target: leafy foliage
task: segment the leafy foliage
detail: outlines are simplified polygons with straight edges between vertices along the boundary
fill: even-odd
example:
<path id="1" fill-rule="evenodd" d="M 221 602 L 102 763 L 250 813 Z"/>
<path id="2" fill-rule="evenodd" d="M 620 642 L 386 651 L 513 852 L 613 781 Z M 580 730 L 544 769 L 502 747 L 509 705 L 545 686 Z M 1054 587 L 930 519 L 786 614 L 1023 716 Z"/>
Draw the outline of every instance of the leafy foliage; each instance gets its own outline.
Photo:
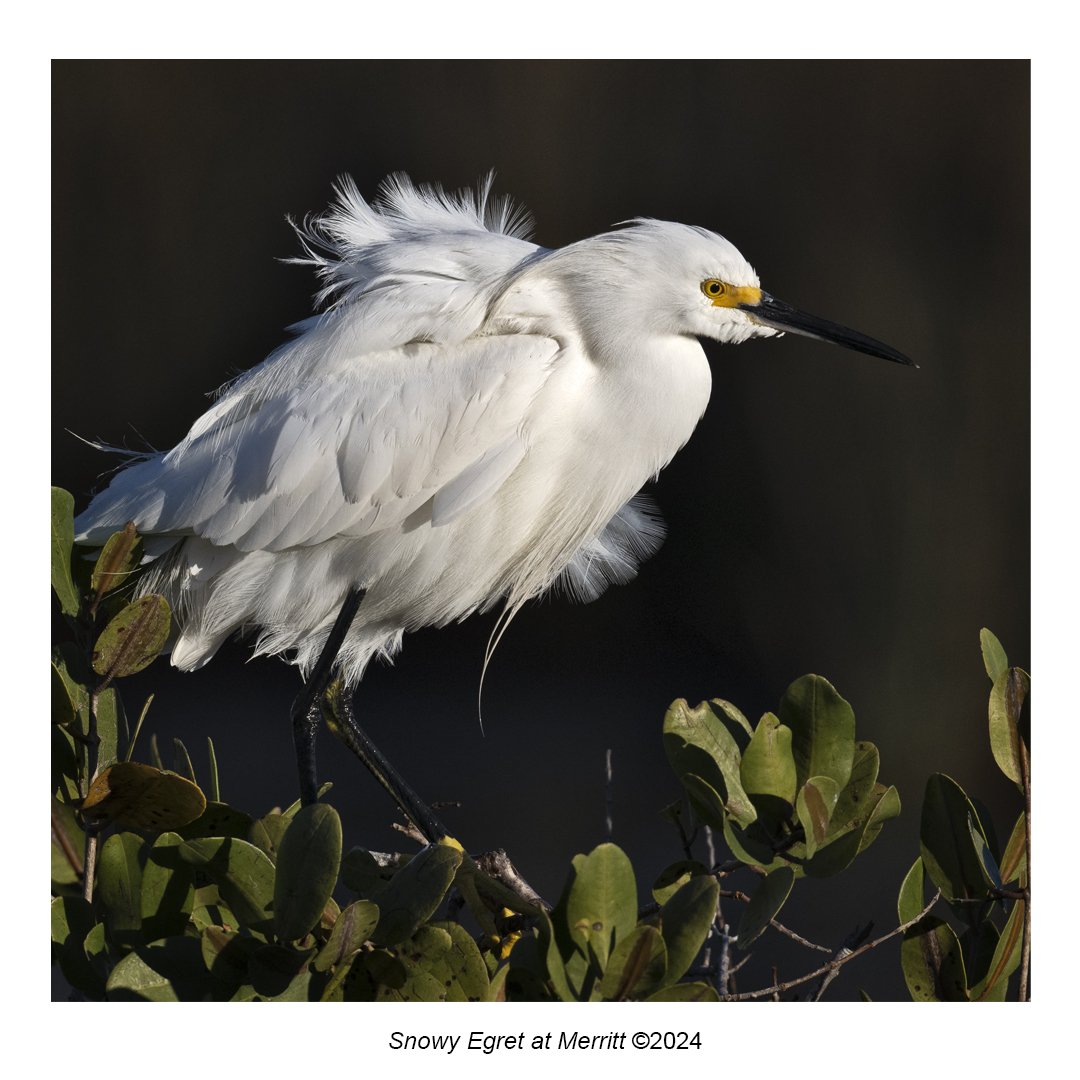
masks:
<path id="1" fill-rule="evenodd" d="M 550 908 L 514 880 L 486 871 L 450 839 L 405 855 L 343 849 L 341 820 L 327 801 L 252 814 L 223 801 L 212 742 L 206 787 L 200 786 L 186 748 L 177 740 L 178 773 L 163 768 L 153 740 L 148 763 L 133 759 L 149 700 L 131 732 L 114 684 L 149 665 L 168 641 L 172 616 L 161 596 L 130 597 L 142 546 L 131 525 L 109 538 L 93 566 L 72 558 L 71 496 L 53 489 L 52 582 L 67 633 L 52 655 L 52 959 L 77 994 L 93 1000 L 714 1001 L 730 995 L 733 952 L 758 947 L 802 878 L 835 876 L 866 850 L 900 808 L 898 792 L 878 781 L 879 753 L 872 743 L 856 740 L 852 707 L 819 675 L 802 676 L 754 726 L 736 706 L 720 698 L 694 706 L 676 700 L 663 718 L 663 745 L 685 795 L 662 813 L 677 829 L 684 854 L 654 878 L 651 903 L 640 906 L 640 882 L 625 852 L 610 842 L 573 857 L 560 900 Z M 905 932 L 900 958 L 910 992 L 918 1000 L 1001 1000 L 1020 961 L 1028 871 L 1026 818 L 1022 814 L 1002 852 L 959 784 L 940 773 L 929 780 L 922 812 L 922 852 L 902 886 L 898 908 Z M 1003 772 L 1025 789 L 1027 751 L 1020 711 L 1030 686 L 1027 674 L 1009 666 L 997 638 L 983 630 L 982 651 L 993 686 L 989 707 L 991 745 Z M 924 897 L 926 879 L 939 889 L 963 929 L 929 913 Z M 725 838 L 732 859 L 715 862 L 712 835 Z M 703 862 L 692 849 L 703 836 L 709 852 Z M 845 960 L 790 982 L 801 985 Z M 780 987 L 742 996 L 771 997 Z M 731 887 L 742 877 L 750 891 Z"/>
<path id="2" fill-rule="evenodd" d="M 928 877 L 941 894 L 960 929 L 941 917 L 926 915 L 907 930 L 901 948 L 901 963 L 908 990 L 914 1000 L 1005 1001 L 1011 977 L 1021 966 L 1026 934 L 1025 921 L 1029 899 L 1026 810 L 1021 810 L 1003 852 L 998 850 L 994 833 L 963 789 L 953 778 L 937 772 L 928 779 L 924 796 L 920 829 L 921 853 L 901 887 L 897 908 L 902 922 L 914 920 L 924 906 L 924 879 Z M 1029 800 L 1028 733 L 1022 710 L 1030 688 L 1030 678 L 1024 670 L 1009 666 L 1004 647 L 985 627 L 980 635 L 984 665 L 992 684 L 988 705 L 990 746 L 999 768 Z M 1019 996 L 1026 997 L 1026 964 Z"/>

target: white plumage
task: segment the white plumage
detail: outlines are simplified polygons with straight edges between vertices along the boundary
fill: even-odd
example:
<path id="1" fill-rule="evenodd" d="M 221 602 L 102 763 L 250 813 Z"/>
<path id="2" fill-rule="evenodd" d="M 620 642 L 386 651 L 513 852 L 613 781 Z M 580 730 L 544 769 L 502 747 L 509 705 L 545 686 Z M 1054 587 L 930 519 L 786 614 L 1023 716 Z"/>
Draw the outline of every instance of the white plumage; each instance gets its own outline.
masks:
<path id="1" fill-rule="evenodd" d="M 322 278 L 323 313 L 296 327 L 297 336 L 227 387 L 175 449 L 146 457 L 122 470 L 76 521 L 77 540 L 97 545 L 131 519 L 156 559 L 138 588 L 165 593 L 178 617 L 171 662 L 185 671 L 199 667 L 237 630 L 257 630 L 256 652 L 289 654 L 306 674 L 315 662 L 347 592 L 358 585 L 366 592 L 338 659 L 348 684 L 356 684 L 373 654 L 392 655 L 406 630 L 458 620 L 505 599 L 504 620 L 560 578 L 575 596 L 592 600 L 610 583 L 627 581 L 662 539 L 662 524 L 637 492 L 686 442 L 707 404 L 711 375 L 697 336 L 733 342 L 786 329 L 827 337 L 832 324 L 784 324 L 768 312 L 755 272 L 731 244 L 706 230 L 646 219 L 554 252 L 526 241 L 524 217 L 490 198 L 490 180 L 475 194 L 449 195 L 395 178 L 370 205 L 345 181 L 331 210 L 298 228 L 308 262 Z M 728 300 L 716 300 L 703 286 L 712 280 L 725 283 Z M 864 338 L 841 341 L 869 352 Z"/>

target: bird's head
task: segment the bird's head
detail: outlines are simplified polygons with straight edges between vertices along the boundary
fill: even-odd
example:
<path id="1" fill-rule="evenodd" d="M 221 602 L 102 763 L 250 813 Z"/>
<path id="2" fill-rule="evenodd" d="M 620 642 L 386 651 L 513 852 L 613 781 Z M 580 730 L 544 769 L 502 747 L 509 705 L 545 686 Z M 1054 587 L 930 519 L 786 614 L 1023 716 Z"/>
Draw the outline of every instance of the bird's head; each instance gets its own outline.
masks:
<path id="1" fill-rule="evenodd" d="M 610 261 L 606 288 L 620 291 L 631 301 L 623 310 L 634 310 L 653 332 L 686 335 L 732 343 L 789 332 L 818 339 L 910 366 L 912 361 L 888 345 L 843 326 L 796 309 L 762 290 L 758 275 L 734 245 L 721 236 L 703 228 L 649 219 L 638 219 L 629 227 L 591 240 Z M 601 259 L 594 266 L 603 275 Z"/>

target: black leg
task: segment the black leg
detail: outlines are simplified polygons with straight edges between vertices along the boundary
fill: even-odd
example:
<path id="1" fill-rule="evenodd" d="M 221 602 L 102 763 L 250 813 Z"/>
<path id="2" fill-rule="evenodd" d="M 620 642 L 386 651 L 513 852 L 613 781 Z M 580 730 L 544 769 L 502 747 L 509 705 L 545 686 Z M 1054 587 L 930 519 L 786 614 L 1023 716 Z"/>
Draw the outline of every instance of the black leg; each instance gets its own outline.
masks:
<path id="1" fill-rule="evenodd" d="M 436 843 L 449 836 L 448 830 L 433 812 L 413 790 L 357 723 L 352 708 L 352 695 L 345 690 L 340 680 L 336 680 L 326 692 L 324 714 L 328 727 L 359 759 L 396 802 L 402 811 L 430 843 Z"/>
<path id="2" fill-rule="evenodd" d="M 299 776 L 301 805 L 306 806 L 315 802 L 317 798 L 318 786 L 315 749 L 316 737 L 321 719 L 321 707 L 319 702 L 314 702 L 306 713 L 293 712 L 293 731 Z"/>
<path id="3" fill-rule="evenodd" d="M 303 689 L 294 702 L 291 711 L 294 741 L 299 772 L 301 804 L 307 806 L 316 800 L 318 788 L 315 753 L 315 744 L 321 713 L 321 699 L 331 679 L 335 661 L 364 595 L 363 590 L 355 589 L 348 593 L 312 672 Z"/>

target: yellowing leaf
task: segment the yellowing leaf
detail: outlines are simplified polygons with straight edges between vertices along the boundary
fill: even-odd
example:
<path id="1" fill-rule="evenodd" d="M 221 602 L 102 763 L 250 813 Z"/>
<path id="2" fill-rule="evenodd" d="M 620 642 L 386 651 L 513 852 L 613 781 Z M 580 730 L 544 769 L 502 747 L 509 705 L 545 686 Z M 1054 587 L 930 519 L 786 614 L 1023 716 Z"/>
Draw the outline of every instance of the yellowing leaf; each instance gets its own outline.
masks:
<path id="1" fill-rule="evenodd" d="M 161 831 L 177 829 L 201 817 L 206 805 L 205 797 L 196 785 L 176 774 L 138 763 L 120 762 L 102 771 L 95 779 L 81 808 L 84 814 L 96 820 L 113 822 L 120 825 Z"/>

